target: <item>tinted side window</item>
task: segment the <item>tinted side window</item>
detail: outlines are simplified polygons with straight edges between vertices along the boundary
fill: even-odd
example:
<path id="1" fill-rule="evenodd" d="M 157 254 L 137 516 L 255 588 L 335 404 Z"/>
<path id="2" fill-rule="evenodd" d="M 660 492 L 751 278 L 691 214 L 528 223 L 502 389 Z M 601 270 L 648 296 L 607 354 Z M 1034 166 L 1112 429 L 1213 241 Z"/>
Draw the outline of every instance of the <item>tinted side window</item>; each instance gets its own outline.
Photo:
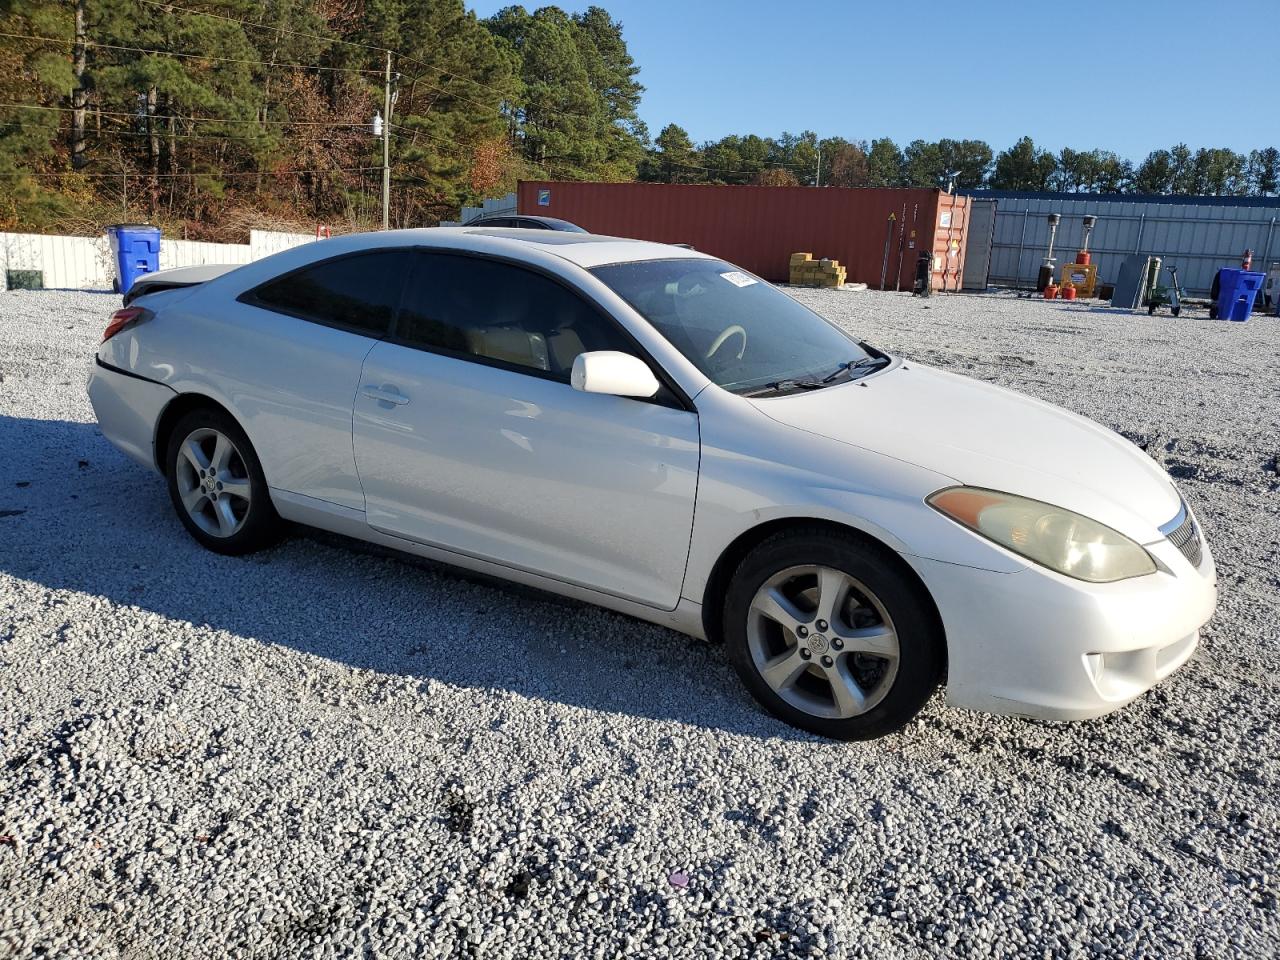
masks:
<path id="1" fill-rule="evenodd" d="M 613 323 L 580 297 L 548 277 L 508 264 L 475 257 L 421 253 L 408 287 L 396 329 L 396 340 L 411 345 L 475 357 L 544 372 L 567 382 L 575 356 L 585 351 L 616 350 L 634 353 L 635 349 Z"/>
<path id="2" fill-rule="evenodd" d="M 252 292 L 251 299 L 256 305 L 327 324 L 377 336 L 386 335 L 398 301 L 411 256 L 410 251 L 384 251 L 350 256 L 322 262 L 264 284 Z"/>

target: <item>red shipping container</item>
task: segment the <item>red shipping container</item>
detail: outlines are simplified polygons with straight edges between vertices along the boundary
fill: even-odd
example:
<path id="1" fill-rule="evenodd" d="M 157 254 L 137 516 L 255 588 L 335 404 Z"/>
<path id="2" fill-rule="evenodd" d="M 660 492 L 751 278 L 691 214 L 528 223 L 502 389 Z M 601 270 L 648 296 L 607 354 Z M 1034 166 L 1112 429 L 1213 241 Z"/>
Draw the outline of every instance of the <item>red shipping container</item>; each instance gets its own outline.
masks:
<path id="1" fill-rule="evenodd" d="M 935 290 L 960 290 L 968 223 L 968 198 L 930 189 L 746 186 L 524 181 L 518 185 L 517 206 L 520 214 L 555 216 L 577 224 L 594 233 L 672 243 L 687 243 L 774 282 L 788 281 L 790 254 L 809 251 L 816 258 L 833 258 L 847 267 L 849 281 L 862 282 L 875 289 L 911 289 L 920 251 L 932 249 L 935 255 L 933 286 Z"/>

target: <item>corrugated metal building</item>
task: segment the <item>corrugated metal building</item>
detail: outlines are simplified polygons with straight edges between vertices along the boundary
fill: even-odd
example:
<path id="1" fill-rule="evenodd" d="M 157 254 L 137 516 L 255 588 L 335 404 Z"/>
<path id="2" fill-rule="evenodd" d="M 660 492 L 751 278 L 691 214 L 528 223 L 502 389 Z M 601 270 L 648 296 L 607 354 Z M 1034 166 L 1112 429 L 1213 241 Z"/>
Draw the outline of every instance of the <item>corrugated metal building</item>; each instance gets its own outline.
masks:
<path id="1" fill-rule="evenodd" d="M 911 289 L 918 252 L 931 247 L 935 253 L 934 289 L 959 290 L 968 224 L 968 199 L 932 189 L 872 189 L 529 181 L 518 184 L 518 209 L 521 214 L 546 215 L 569 220 L 594 233 L 673 243 L 685 243 L 741 266 L 772 282 L 788 281 L 790 254 L 803 251 L 839 261 L 848 268 L 848 279 L 890 289 Z"/>
<path id="2" fill-rule="evenodd" d="M 1136 253 L 1162 257 L 1166 265 L 1177 265 L 1181 283 L 1191 294 L 1206 295 L 1218 268 L 1239 266 L 1245 248 L 1254 250 L 1254 269 L 1265 271 L 1268 264 L 1280 259 L 1280 198 L 1222 197 L 1176 197 L 992 191 L 967 191 L 978 207 L 995 200 L 994 232 L 990 236 L 988 282 L 993 285 L 1032 286 L 1045 256 L 1049 236 L 1048 213 L 1058 213 L 1062 218 L 1054 247 L 1059 277 L 1062 265 L 1073 261 L 1080 246 L 1084 215 L 1098 217 L 1089 248 L 1102 280 L 1114 281 L 1123 257 Z M 985 231 L 972 230 L 966 257 L 975 265 L 988 255 L 984 247 Z M 980 288 L 986 285 L 977 279 L 966 286 Z"/>

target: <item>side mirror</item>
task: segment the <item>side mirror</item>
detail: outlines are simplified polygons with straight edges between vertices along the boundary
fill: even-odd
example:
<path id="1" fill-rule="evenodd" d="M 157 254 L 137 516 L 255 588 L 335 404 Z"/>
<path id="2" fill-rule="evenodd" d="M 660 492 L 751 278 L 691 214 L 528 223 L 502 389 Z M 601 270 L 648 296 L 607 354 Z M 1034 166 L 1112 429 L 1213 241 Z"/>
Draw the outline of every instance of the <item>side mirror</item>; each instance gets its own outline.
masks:
<path id="1" fill-rule="evenodd" d="M 632 355 L 617 351 L 593 351 L 580 354 L 574 360 L 571 375 L 571 384 L 574 389 L 584 392 L 643 398 L 653 397 L 661 385 L 646 363 Z"/>

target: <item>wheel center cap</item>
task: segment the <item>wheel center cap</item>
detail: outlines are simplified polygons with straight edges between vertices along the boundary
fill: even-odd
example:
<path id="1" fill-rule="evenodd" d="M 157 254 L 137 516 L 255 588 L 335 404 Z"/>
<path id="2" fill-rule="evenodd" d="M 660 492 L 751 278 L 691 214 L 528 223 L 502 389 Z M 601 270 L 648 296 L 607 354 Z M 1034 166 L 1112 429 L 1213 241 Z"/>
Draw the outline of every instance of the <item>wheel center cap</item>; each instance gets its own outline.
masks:
<path id="1" fill-rule="evenodd" d="M 807 639 L 806 644 L 811 653 L 820 654 L 826 653 L 829 647 L 829 642 L 825 636 L 818 634 L 813 634 Z"/>

